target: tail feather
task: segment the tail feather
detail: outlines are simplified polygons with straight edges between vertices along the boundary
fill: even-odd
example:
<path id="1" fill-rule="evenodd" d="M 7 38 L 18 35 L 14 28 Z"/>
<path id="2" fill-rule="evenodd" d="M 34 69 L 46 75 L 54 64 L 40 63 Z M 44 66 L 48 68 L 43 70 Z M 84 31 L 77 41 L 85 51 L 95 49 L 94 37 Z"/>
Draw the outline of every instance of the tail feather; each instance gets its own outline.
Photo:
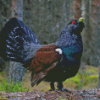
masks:
<path id="1" fill-rule="evenodd" d="M 40 44 L 40 43 L 37 39 L 37 38 L 33 32 L 21 21 L 19 21 L 19 20 L 15 18 L 11 18 L 5 25 L 2 29 L 0 33 L 0 55 L 4 60 L 8 60 L 19 61 L 23 63 L 23 61 L 24 63 L 26 59 L 25 59 L 29 51 L 25 49 L 25 47 L 26 45 L 31 43 L 36 44 Z M 28 47 L 31 48 L 33 47 Z M 28 44 L 25 44 L 26 43 Z"/>
<path id="2" fill-rule="evenodd" d="M 32 88 L 37 82 L 41 80 L 41 82 L 46 75 L 42 72 L 38 73 L 40 74 L 35 74 L 33 77 L 33 81 L 32 79 L 31 83 Z"/>
<path id="3" fill-rule="evenodd" d="M 38 85 L 41 81 L 45 79 L 46 75 L 48 75 L 49 71 L 53 69 L 55 67 L 57 67 L 55 66 L 59 63 L 57 62 L 54 63 L 48 68 L 43 71 L 42 71 L 37 74 L 33 71 L 31 75 L 31 84 L 32 88 L 36 83 Z"/>

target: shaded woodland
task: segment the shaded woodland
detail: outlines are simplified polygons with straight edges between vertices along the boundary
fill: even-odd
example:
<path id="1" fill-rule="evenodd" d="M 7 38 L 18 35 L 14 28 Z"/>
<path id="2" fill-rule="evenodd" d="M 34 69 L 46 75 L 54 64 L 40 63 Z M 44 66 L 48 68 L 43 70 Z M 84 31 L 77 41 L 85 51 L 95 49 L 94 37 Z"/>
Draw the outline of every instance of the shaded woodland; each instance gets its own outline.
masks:
<path id="1" fill-rule="evenodd" d="M 52 43 L 56 41 L 58 36 L 66 23 L 70 20 L 74 18 L 84 17 L 85 19 L 85 26 L 86 26 L 83 33 L 82 33 L 84 45 L 84 52 L 83 56 L 82 61 L 83 62 L 86 64 L 97 66 L 99 65 L 99 40 L 100 22 L 99 18 L 100 14 L 100 0 L 43 0 L 45 1 L 39 0 L 21 0 L 23 1 L 23 5 L 22 8 L 17 7 L 23 12 L 23 15 L 20 15 L 20 12 L 19 14 L 20 18 L 19 19 L 23 20 L 24 23 L 31 28 L 31 29 L 36 35 L 41 43 L 41 44 L 45 44 Z M 18 11 L 19 10 L 14 8 L 14 2 L 17 0 L 0 0 L 0 30 L 1 30 L 4 24 L 12 17 L 14 17 L 14 9 Z M 15 15 L 16 16 L 17 16 L 16 12 Z"/>
<path id="2" fill-rule="evenodd" d="M 84 46 L 84 50 L 81 63 L 81 66 L 87 65 L 91 65 L 96 67 L 100 65 L 100 42 L 100 19 L 100 0 L 0 0 L 0 31 L 4 25 L 9 19 L 13 17 L 17 17 L 18 19 L 23 21 L 26 25 L 30 27 L 31 29 L 36 35 L 41 44 L 45 44 L 52 43 L 56 41 L 61 31 L 64 27 L 65 24 L 72 19 L 76 19 L 82 17 L 86 18 L 85 19 L 85 28 L 82 34 Z M 9 66 L 10 66 L 10 74 L 15 77 L 14 73 L 12 74 L 13 71 L 11 71 L 11 70 L 13 66 L 17 66 L 17 70 L 15 67 L 14 71 L 15 72 L 21 76 L 23 75 L 24 68 L 23 67 L 22 68 L 20 63 L 10 62 L 10 63 L 8 62 L 4 65 Z M 16 79 L 22 80 L 22 77 L 19 77 L 19 79 L 17 75 Z M 1 59 L 1 66 L 3 61 Z"/>

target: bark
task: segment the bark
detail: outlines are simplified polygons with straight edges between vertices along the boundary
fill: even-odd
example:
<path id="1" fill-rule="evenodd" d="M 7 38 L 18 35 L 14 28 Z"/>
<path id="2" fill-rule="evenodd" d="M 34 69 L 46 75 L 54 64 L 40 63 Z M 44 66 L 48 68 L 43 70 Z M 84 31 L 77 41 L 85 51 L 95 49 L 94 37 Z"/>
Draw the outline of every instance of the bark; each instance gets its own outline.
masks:
<path id="1" fill-rule="evenodd" d="M 10 0 L 0 0 L 0 31 L 5 24 L 11 17 L 11 4 Z M 6 72 L 8 71 L 8 69 L 5 65 L 5 60 L 4 62 L 3 58 L 0 57 L 0 68 L 1 72 L 2 70 Z"/>
<path id="2" fill-rule="evenodd" d="M 23 21 L 23 0 L 12 0 L 12 17 L 15 17 L 22 21 Z"/>
<path id="3" fill-rule="evenodd" d="M 98 72 L 99 75 L 98 80 L 98 88 L 100 88 L 100 65 L 98 66 L 99 70 L 99 74 Z"/>
<path id="4" fill-rule="evenodd" d="M 70 1 L 72 0 L 65 0 L 65 4 L 64 2 L 65 6 L 65 10 L 66 20 L 64 21 L 69 21 L 71 19 L 70 16 L 70 9 L 69 11 L 71 2 Z"/>
<path id="5" fill-rule="evenodd" d="M 83 35 L 82 33 L 83 41 L 83 54 L 82 59 L 84 63 L 85 61 L 85 64 L 91 64 L 89 63 L 91 50 L 90 45 L 90 37 L 91 39 L 90 30 L 90 18 L 89 14 L 90 16 L 89 7 L 89 0 L 85 0 L 84 2 L 85 8 L 85 12 L 84 16 L 85 20 L 85 28 L 83 32 L 82 31 Z"/>
<path id="6" fill-rule="evenodd" d="M 77 19 L 81 17 L 81 0 L 75 0 L 75 14 L 74 18 Z"/>
<path id="7" fill-rule="evenodd" d="M 17 82 L 18 81 L 22 81 L 23 73 L 24 73 L 24 69 L 21 63 L 17 62 L 9 61 L 11 62 L 6 62 L 6 64 L 8 67 L 9 68 L 8 73 L 8 81 L 12 81 Z M 22 21 L 23 19 L 23 0 L 12 0 L 12 17 L 15 17 Z"/>
<path id="8" fill-rule="evenodd" d="M 100 0 L 94 0 L 94 15 L 95 23 L 93 35 L 94 37 L 93 36 L 94 43 L 95 45 L 93 51 L 94 49 L 94 54 L 95 60 L 94 60 L 96 64 L 94 65 L 98 65 L 99 71 L 98 85 L 98 88 L 100 88 L 100 19 L 99 21 L 100 17 Z M 96 62 L 97 60 L 97 64 Z"/>

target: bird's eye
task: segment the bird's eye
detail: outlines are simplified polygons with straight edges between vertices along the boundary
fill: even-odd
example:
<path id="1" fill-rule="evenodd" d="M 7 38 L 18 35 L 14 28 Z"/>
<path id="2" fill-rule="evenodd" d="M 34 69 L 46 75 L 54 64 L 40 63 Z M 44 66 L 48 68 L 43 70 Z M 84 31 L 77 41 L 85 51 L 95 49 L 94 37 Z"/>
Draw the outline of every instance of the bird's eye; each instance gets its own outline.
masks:
<path id="1" fill-rule="evenodd" d="M 73 22 L 72 20 L 72 24 L 76 23 L 75 19 Z"/>

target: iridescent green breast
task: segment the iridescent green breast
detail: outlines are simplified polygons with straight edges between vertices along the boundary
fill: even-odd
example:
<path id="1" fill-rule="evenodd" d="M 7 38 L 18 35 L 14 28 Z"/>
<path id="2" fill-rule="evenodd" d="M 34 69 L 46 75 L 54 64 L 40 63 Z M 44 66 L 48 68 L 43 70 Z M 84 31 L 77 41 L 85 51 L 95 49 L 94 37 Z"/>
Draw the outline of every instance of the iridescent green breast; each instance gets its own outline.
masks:
<path id="1" fill-rule="evenodd" d="M 76 45 L 72 45 L 68 47 L 61 48 L 64 54 L 65 56 L 66 54 L 66 58 L 69 60 L 77 59 L 76 58 L 76 56 L 80 54 L 82 54 L 83 50 L 83 46 L 78 44 L 74 44 Z"/>

